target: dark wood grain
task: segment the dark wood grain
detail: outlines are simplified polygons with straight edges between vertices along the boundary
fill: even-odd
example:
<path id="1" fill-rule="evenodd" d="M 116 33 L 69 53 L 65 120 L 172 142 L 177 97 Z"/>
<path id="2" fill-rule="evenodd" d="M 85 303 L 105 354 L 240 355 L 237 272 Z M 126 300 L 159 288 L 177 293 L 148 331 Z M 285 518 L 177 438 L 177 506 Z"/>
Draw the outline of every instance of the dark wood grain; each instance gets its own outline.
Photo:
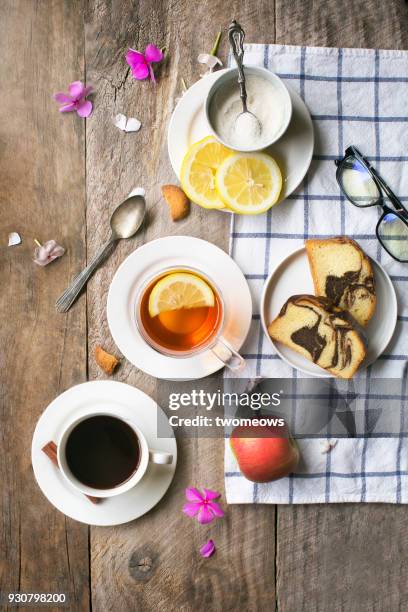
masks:
<path id="1" fill-rule="evenodd" d="M 2 88 L 0 118 L 0 208 L 1 212 L 0 295 L 0 400 L 1 404 L 0 467 L 0 591 L 65 592 L 73 609 L 86 609 L 89 596 L 88 555 L 88 527 L 68 519 L 54 509 L 44 497 L 35 482 L 31 466 L 31 439 L 36 421 L 49 402 L 62 391 L 86 378 L 86 321 L 84 304 L 64 318 L 54 312 L 54 302 L 76 268 L 85 262 L 85 222 L 84 123 L 73 116 L 59 114 L 51 94 L 83 75 L 82 4 L 77 1 L 33 2 L 25 0 L 6 0 L 1 3 L 0 32 L 0 64 Z M 53 237 L 67 248 L 67 255 L 45 268 L 33 264 L 34 238 L 44 241 Z M 8 231 L 19 231 L 23 241 L 22 245 L 7 248 Z"/>
<path id="2" fill-rule="evenodd" d="M 408 604 L 408 515 L 404 507 L 387 504 L 342 504 L 314 506 L 285 506 L 277 508 L 277 608 L 283 612 L 309 612 L 346 611 L 350 612 L 395 611 L 406 609 Z M 406 4 L 402 1 L 388 2 L 373 1 L 354 3 L 327 2 L 322 3 L 300 0 L 276 0 L 276 39 L 278 43 L 327 46 L 383 48 L 408 48 L 408 20 Z"/>
<path id="3" fill-rule="evenodd" d="M 133 187 L 141 185 L 145 188 L 149 215 L 146 228 L 136 239 L 120 245 L 107 264 L 97 274 L 88 287 L 90 356 L 96 343 L 114 351 L 106 320 L 105 305 L 108 288 L 117 265 L 138 245 L 160 236 L 186 234 L 206 239 L 228 250 L 228 215 L 206 211 L 193 205 L 190 216 L 177 224 L 171 221 L 160 191 L 161 185 L 176 182 L 168 160 L 166 136 L 168 122 L 181 90 L 181 77 L 190 85 L 198 79 L 202 69 L 196 61 L 199 52 L 209 52 L 219 29 L 227 27 L 233 15 L 246 24 L 248 38 L 274 41 L 274 5 L 268 2 L 251 4 L 215 2 L 127 2 L 113 3 L 100 1 L 89 2 L 86 18 L 86 61 L 88 77 L 97 87 L 96 115 L 88 122 L 87 145 L 88 242 L 90 257 L 106 237 L 110 212 Z M 179 441 L 180 458 L 174 483 L 162 502 L 150 513 L 133 524 L 110 529 L 91 529 L 92 600 L 97 609 L 184 610 L 260 610 L 274 603 L 275 507 L 229 507 L 226 520 L 207 529 L 186 518 L 181 511 L 186 486 L 197 485 L 223 490 L 223 441 L 201 440 L 197 442 Z M 168 48 L 168 59 L 158 72 L 158 85 L 134 81 L 123 58 L 128 46 L 143 50 L 149 42 Z M 135 385 L 152 394 L 157 383 L 125 361 L 115 374 L 115 379 Z M 142 120 L 142 129 L 138 134 L 124 135 L 112 126 L 112 118 L 118 111 Z M 211 560 L 202 560 L 198 550 L 211 532 L 219 550 Z M 90 377 L 99 378 L 102 374 L 91 358 L 89 364 Z M 220 54 L 225 58 L 226 40 L 225 36 Z"/>
<path id="4" fill-rule="evenodd" d="M 405 0 L 394 0 L 386 2 L 379 0 L 367 0 L 363 2 L 338 2 L 334 0 L 319 2 L 312 0 L 276 0 L 275 14 L 276 18 L 276 43 L 317 46 L 378 48 L 393 49 L 407 49 L 407 7 Z"/>

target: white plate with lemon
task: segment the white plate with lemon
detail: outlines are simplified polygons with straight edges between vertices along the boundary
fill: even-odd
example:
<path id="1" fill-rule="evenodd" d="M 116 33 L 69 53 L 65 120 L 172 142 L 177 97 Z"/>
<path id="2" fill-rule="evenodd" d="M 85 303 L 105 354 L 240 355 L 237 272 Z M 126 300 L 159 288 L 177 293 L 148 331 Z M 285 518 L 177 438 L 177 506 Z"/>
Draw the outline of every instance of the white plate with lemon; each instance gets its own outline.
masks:
<path id="1" fill-rule="evenodd" d="M 242 214 L 259 214 L 288 197 L 298 186 L 303 179 L 310 165 L 313 153 L 314 141 L 313 125 L 308 109 L 298 94 L 288 87 L 291 96 L 293 108 L 292 120 L 283 137 L 272 146 L 264 151 L 252 154 L 240 153 L 228 150 L 210 136 L 204 106 L 207 94 L 213 83 L 219 77 L 221 70 L 200 79 L 180 99 L 171 117 L 168 133 L 168 148 L 171 164 L 185 191 L 192 201 L 204 207 Z"/>
<path id="2" fill-rule="evenodd" d="M 252 301 L 247 281 L 237 264 L 223 251 L 211 243 L 200 239 L 186 236 L 172 236 L 154 240 L 135 250 L 120 266 L 116 272 L 109 290 L 107 304 L 107 319 L 112 336 L 118 348 L 129 361 L 139 369 L 156 378 L 185 380 L 201 378 L 214 373 L 222 368 L 223 364 L 210 349 L 184 358 L 173 357 L 161 353 L 148 344 L 138 329 L 136 310 L 140 293 L 147 280 L 166 268 L 189 267 L 199 270 L 212 279 L 222 295 L 224 306 L 224 318 L 222 335 L 235 350 L 239 351 L 248 333 L 252 318 Z"/>

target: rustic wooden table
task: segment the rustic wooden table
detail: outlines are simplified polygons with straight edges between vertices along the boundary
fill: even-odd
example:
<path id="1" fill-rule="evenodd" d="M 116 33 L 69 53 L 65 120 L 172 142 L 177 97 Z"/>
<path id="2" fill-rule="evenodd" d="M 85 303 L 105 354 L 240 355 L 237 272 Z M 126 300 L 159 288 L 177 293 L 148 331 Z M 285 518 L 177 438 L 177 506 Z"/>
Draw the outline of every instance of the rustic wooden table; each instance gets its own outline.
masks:
<path id="1" fill-rule="evenodd" d="M 305 0 L 200 1 L 186 0 L 2 0 L 0 8 L 0 61 L 3 86 L 0 107 L 1 258 L 0 329 L 1 424 L 0 449 L 0 569 L 1 591 L 67 592 L 73 610 L 201 610 L 364 611 L 402 610 L 408 607 L 408 514 L 405 506 L 359 504 L 307 506 L 231 506 L 213 530 L 219 552 L 209 563 L 196 553 L 203 540 L 203 528 L 181 514 L 184 487 L 196 483 L 223 490 L 223 442 L 216 439 L 180 443 L 180 460 L 173 485 L 159 505 L 141 520 L 115 528 L 90 528 L 64 517 L 46 501 L 34 481 L 30 459 L 30 442 L 35 424 L 48 402 L 73 384 L 104 377 L 93 360 L 93 350 L 96 343 L 117 352 L 107 326 L 105 305 L 109 284 L 119 263 L 138 246 L 158 236 L 185 234 L 201 237 L 227 249 L 228 223 L 226 216 L 194 207 L 190 216 L 179 224 L 171 223 L 160 193 L 160 185 L 174 181 L 166 150 L 166 127 L 184 78 L 191 85 L 199 76 L 198 53 L 210 50 L 217 31 L 235 17 L 245 26 L 248 41 L 335 46 L 408 48 L 407 8 L 402 0 L 347 3 Z M 66 316 L 55 314 L 54 300 L 106 237 L 110 213 L 135 185 L 145 186 L 149 208 L 148 226 L 135 240 L 122 244 L 89 284 L 87 292 Z M 126 47 L 143 48 L 149 41 L 168 48 L 168 59 L 160 71 L 158 86 L 134 82 L 124 61 Z M 60 116 L 51 95 L 77 78 L 93 83 L 96 91 L 94 115 L 86 123 L 73 114 Z M 33 239 L 57 238 L 68 250 L 62 259 L 43 269 L 32 264 Z M 114 378 L 153 393 L 156 382 L 124 361 Z M 144 126 L 136 137 L 126 137 L 111 125 L 112 116 L 123 110 L 140 118 Z M 4 247 L 9 231 L 21 232 L 23 245 L 13 248 Z M 219 53 L 225 58 L 226 38 Z"/>

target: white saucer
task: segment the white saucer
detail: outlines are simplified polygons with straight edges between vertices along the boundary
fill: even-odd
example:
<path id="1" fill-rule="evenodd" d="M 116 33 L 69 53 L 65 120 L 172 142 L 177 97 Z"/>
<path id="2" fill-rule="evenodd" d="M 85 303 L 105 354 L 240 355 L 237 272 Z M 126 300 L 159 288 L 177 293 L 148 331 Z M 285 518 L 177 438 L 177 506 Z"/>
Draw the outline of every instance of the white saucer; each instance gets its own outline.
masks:
<path id="1" fill-rule="evenodd" d="M 249 330 L 252 314 L 252 301 L 247 282 L 243 274 L 235 262 L 223 251 L 209 242 L 196 238 L 185 236 L 171 236 L 152 241 L 135 250 L 119 267 L 110 286 L 107 303 L 107 319 L 113 339 L 124 356 L 136 367 L 154 377 L 164 379 L 198 379 L 214 373 L 223 367 L 223 363 L 209 350 L 189 358 L 176 358 L 163 355 L 157 352 L 145 343 L 136 326 L 135 313 L 135 305 L 139 288 L 148 277 L 167 267 L 187 265 L 200 270 L 212 278 L 222 294 L 225 305 L 225 322 L 222 334 L 235 350 L 240 350 Z"/>
<path id="2" fill-rule="evenodd" d="M 284 200 L 296 189 L 303 179 L 311 163 L 314 145 L 314 138 L 313 125 L 308 109 L 299 95 L 287 85 L 292 100 L 293 110 L 292 119 L 288 129 L 282 138 L 266 151 L 274 157 L 280 166 L 284 178 L 280 201 Z M 168 150 L 171 163 L 174 171 L 179 179 L 182 162 L 186 152 L 191 145 L 211 133 L 209 129 L 205 115 L 204 104 L 208 91 L 218 76 L 227 70 L 220 70 L 204 77 L 191 86 L 179 101 L 171 117 L 168 130 Z"/>
<path id="3" fill-rule="evenodd" d="M 263 329 L 269 341 L 280 357 L 292 367 L 308 375 L 319 377 L 333 377 L 333 375 L 327 372 L 291 349 L 273 341 L 267 331 L 267 326 L 279 313 L 283 305 L 289 297 L 295 294 L 314 294 L 314 288 L 307 256 L 306 249 L 302 247 L 285 258 L 275 269 L 268 278 L 264 286 L 261 301 L 261 318 Z M 368 342 L 367 355 L 361 367 L 366 367 L 373 363 L 384 352 L 394 333 L 397 321 L 397 300 L 395 290 L 391 280 L 383 267 L 376 260 L 371 260 L 375 276 L 377 300 L 376 311 L 364 331 Z"/>
<path id="4" fill-rule="evenodd" d="M 37 483 L 48 500 L 59 510 L 66 515 L 78 521 L 88 524 L 102 526 L 119 525 L 140 517 L 154 507 L 165 494 L 174 476 L 177 460 L 177 446 L 172 429 L 169 424 L 168 438 L 157 438 L 157 415 L 161 408 L 148 396 L 138 389 L 117 381 L 94 381 L 75 386 L 63 393 L 51 402 L 41 416 L 36 426 L 32 443 L 32 464 Z M 41 450 L 43 446 L 51 440 L 57 443 L 65 426 L 75 418 L 87 413 L 92 405 L 98 410 L 109 412 L 113 415 L 133 421 L 145 435 L 150 448 L 165 451 L 173 454 L 173 461 L 171 465 L 149 465 L 146 473 L 138 484 L 131 490 L 118 496 L 104 499 L 98 504 L 93 504 L 81 493 L 77 491 L 68 483 L 59 470 Z"/>

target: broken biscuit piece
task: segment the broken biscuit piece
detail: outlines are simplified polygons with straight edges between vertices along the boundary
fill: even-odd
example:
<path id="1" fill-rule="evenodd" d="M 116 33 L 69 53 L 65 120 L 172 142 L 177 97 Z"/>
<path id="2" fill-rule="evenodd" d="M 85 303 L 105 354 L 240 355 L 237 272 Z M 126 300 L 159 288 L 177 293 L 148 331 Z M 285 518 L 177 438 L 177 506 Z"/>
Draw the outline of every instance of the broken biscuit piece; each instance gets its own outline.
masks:
<path id="1" fill-rule="evenodd" d="M 100 346 L 95 346 L 95 359 L 97 363 L 108 375 L 112 375 L 115 369 L 120 362 L 115 356 L 107 352 Z"/>
<path id="2" fill-rule="evenodd" d="M 179 187 L 175 185 L 165 185 L 161 187 L 163 196 L 167 203 L 169 207 L 171 216 L 173 221 L 178 221 L 184 218 L 189 214 L 190 208 L 190 204 L 189 200 L 183 190 Z"/>

